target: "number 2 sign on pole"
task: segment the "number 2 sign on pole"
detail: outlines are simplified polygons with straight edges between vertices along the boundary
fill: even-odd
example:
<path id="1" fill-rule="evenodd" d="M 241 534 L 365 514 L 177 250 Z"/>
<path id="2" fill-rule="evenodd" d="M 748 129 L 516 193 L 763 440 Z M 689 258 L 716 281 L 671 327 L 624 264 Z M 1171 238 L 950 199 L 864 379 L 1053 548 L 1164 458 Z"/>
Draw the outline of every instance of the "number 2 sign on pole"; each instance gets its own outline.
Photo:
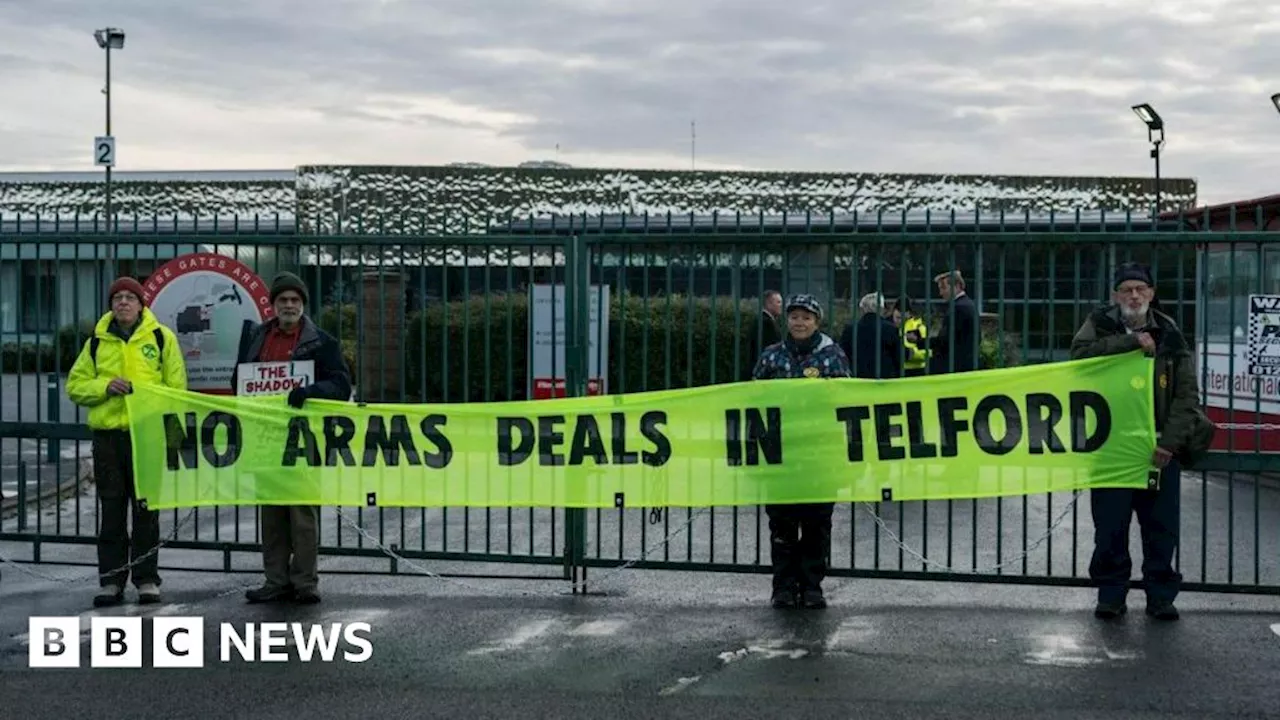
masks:
<path id="1" fill-rule="evenodd" d="M 94 142 L 94 161 L 96 166 L 111 167 L 115 166 L 115 138 L 112 136 L 97 136 Z"/>

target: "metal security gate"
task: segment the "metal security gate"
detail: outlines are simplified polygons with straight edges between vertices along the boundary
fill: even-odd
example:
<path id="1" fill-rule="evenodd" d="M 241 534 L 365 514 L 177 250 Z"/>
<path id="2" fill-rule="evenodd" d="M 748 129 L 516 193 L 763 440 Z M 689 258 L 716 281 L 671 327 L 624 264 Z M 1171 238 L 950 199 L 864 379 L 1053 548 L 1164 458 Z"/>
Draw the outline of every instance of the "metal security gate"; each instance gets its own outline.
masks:
<path id="1" fill-rule="evenodd" d="M 584 394 L 591 350 L 608 348 L 608 390 L 611 394 L 745 380 L 756 351 L 760 299 L 765 290 L 817 292 L 833 316 L 824 329 L 837 335 L 866 292 L 911 298 L 927 316 L 938 310 L 933 276 L 960 269 L 983 313 L 982 367 L 1063 361 L 1072 336 L 1091 308 L 1108 300 L 1110 273 L 1119 260 L 1142 259 L 1155 270 L 1160 304 L 1196 341 L 1206 405 L 1241 381 L 1236 367 L 1222 372 L 1213 359 L 1246 341 L 1221 324 L 1241 321 L 1240 293 L 1280 291 L 1274 233 L 1189 231 L 1123 218 L 1022 219 L 995 224 L 947 217 L 924 223 L 874 215 L 785 218 L 637 218 L 531 220 L 464 234 L 426 236 L 393 226 L 309 236 L 287 222 L 141 223 L 114 235 L 44 222 L 0 235 L 0 307 L 11 306 L 0 327 L 4 367 L 0 395 L 0 468 L 5 506 L 0 521 L 0 548 L 29 547 L 21 558 L 41 562 L 86 561 L 97 530 L 92 488 L 76 471 L 90 457 L 80 411 L 66 401 L 62 379 L 105 303 L 105 289 L 116 273 L 147 277 L 170 257 L 200 250 L 238 258 L 267 280 L 281 268 L 296 271 L 310 284 L 313 317 L 343 342 L 362 399 L 377 402 L 484 402 L 528 397 L 529 285 L 563 284 L 567 305 L 565 373 L 568 394 Z M 442 574 L 520 576 L 562 578 L 587 588 L 588 569 L 625 567 L 755 573 L 769 571 L 768 524 L 761 508 L 588 510 L 514 509 L 325 509 L 322 572 L 404 572 L 399 556 Z M 1085 586 L 1093 532 L 1086 498 L 1063 494 L 983 500 L 837 505 L 832 550 L 832 575 Z M 1264 412 L 1242 417 L 1245 406 L 1265 410 L 1267 386 L 1226 400 L 1224 444 L 1203 473 L 1184 473 L 1180 565 L 1189 589 L 1274 594 L 1280 591 L 1280 463 L 1265 439 L 1272 433 Z M 164 534 L 182 526 L 161 562 L 215 571 L 256 569 L 257 525 L 253 508 L 166 512 Z M 591 339 L 589 317 L 609 312 L 610 336 Z M 590 307 L 591 285 L 608 285 L 611 307 Z"/>

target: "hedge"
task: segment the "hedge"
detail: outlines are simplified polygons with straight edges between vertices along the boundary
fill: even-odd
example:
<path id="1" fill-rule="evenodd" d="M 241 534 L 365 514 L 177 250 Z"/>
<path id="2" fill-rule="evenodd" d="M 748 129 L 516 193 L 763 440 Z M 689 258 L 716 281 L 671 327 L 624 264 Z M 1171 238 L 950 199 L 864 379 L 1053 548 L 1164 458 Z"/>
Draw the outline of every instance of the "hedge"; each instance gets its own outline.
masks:
<path id="1" fill-rule="evenodd" d="M 611 393 L 698 386 L 747 378 L 755 359 L 754 347 L 759 308 L 753 301 L 675 295 L 611 298 L 608 382 Z M 525 293 L 497 294 L 434 304 L 405 318 L 402 378 L 389 384 L 391 393 L 408 401 L 450 402 L 525 399 L 528 380 L 528 302 Z M 371 327 L 352 304 L 323 307 L 316 320 L 323 329 L 340 338 L 355 378 L 359 382 L 361 326 Z M 1001 353 L 996 323 L 985 321 L 980 352 L 981 367 L 1018 365 L 1019 338 L 1006 332 Z M 93 325 L 89 322 L 77 338 L 74 326 L 65 327 L 58 334 L 63 372 L 69 369 Z M 823 329 L 835 338 L 851 316 L 849 308 L 839 305 Z M 3 347 L 3 372 L 18 372 L 16 345 Z M 35 346 L 24 346 L 21 372 L 35 371 Z M 52 371 L 53 346 L 41 347 L 41 371 Z"/>
<path id="2" fill-rule="evenodd" d="M 608 382 L 611 393 L 698 386 L 747 378 L 754 361 L 755 327 L 760 312 L 754 302 L 673 295 L 672 296 L 611 298 Z M 409 317 L 405 351 L 404 395 L 413 400 L 461 402 L 526 398 L 528 367 L 528 307 L 526 294 L 495 295 L 435 305 Z M 996 324 L 985 322 L 980 360 L 982 368 L 1017 365 L 1019 340 L 1005 333 L 1002 354 Z M 838 306 L 832 318 L 823 324 L 826 331 L 836 337 L 851 315 L 848 308 Z M 485 359 L 489 361 L 490 378 L 485 377 Z M 508 322 L 512 342 L 508 345 Z"/>

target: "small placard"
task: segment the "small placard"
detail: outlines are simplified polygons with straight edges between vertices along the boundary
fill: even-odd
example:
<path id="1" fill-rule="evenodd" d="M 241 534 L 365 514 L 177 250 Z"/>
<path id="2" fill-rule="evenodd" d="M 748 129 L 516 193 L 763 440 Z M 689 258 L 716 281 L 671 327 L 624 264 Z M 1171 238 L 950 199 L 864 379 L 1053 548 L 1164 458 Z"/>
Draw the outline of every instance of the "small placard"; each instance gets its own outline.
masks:
<path id="1" fill-rule="evenodd" d="M 258 396 L 287 394 L 296 388 L 315 383 L 315 373 L 314 360 L 300 361 L 241 363 L 237 368 L 237 394 L 243 396 Z"/>

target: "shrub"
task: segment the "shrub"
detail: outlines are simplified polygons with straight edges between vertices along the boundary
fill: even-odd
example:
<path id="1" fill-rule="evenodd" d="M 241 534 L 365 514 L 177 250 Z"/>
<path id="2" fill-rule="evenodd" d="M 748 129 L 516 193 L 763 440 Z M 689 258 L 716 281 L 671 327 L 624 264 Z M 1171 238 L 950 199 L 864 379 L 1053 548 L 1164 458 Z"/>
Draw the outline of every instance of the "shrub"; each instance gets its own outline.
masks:
<path id="1" fill-rule="evenodd" d="M 610 298 L 608 387 L 612 393 L 702 386 L 747 379 L 756 359 L 755 336 L 759 311 L 753 301 L 675 295 L 642 297 L 632 295 Z M 486 297 L 436 304 L 410 316 L 405 336 L 404 395 L 406 400 L 434 402 L 469 402 L 526 399 L 529 367 L 528 306 L 527 294 L 493 294 Z M 982 367 L 1007 367 L 1018 364 L 1017 336 L 1005 333 L 1002 353 L 995 323 L 984 323 L 980 362 Z M 824 330 L 836 338 L 851 315 L 847 307 L 837 307 L 833 318 L 824 323 Z"/>

